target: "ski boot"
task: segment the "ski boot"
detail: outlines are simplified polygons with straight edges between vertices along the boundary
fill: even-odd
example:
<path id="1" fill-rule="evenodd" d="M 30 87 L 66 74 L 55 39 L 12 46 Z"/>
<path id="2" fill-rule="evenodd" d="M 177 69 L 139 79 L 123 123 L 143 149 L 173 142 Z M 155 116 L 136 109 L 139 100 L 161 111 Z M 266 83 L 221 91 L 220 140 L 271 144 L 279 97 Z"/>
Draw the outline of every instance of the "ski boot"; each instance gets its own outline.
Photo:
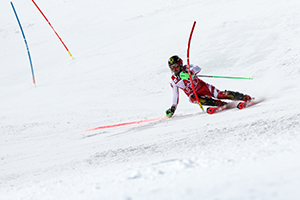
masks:
<path id="1" fill-rule="evenodd" d="M 216 100 L 212 98 L 206 97 L 204 98 L 202 97 L 198 100 L 200 101 L 202 105 L 209 106 L 215 106 L 219 107 L 223 106 L 227 104 L 228 103 L 220 100 Z"/>
<path id="2" fill-rule="evenodd" d="M 228 93 L 226 97 L 226 99 L 239 100 L 247 102 L 248 101 L 252 100 L 252 97 L 248 95 L 237 92 L 229 91 L 225 91 Z"/>

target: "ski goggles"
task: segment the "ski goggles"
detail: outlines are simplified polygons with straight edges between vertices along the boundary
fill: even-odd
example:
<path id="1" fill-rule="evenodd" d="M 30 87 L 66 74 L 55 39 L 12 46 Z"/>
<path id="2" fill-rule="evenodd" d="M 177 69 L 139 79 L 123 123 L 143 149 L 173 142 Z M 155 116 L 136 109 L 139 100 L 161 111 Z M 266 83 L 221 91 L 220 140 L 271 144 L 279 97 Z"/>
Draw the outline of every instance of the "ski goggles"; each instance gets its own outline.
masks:
<path id="1" fill-rule="evenodd" d="M 175 68 L 178 68 L 180 65 L 176 63 L 172 64 L 168 66 L 172 69 Z"/>

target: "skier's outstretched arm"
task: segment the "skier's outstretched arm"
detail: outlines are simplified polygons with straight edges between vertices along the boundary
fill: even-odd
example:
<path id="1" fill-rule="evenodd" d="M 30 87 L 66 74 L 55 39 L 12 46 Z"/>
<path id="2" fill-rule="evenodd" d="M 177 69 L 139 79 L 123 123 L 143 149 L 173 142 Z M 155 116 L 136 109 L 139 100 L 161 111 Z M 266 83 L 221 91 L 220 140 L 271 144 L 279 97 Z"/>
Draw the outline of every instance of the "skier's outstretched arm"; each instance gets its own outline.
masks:
<path id="1" fill-rule="evenodd" d="M 174 115 L 176 109 L 179 102 L 179 91 L 178 87 L 174 84 L 171 83 L 173 94 L 173 99 L 171 109 L 170 107 L 167 111 L 166 109 L 166 116 L 170 118 L 171 117 Z"/>

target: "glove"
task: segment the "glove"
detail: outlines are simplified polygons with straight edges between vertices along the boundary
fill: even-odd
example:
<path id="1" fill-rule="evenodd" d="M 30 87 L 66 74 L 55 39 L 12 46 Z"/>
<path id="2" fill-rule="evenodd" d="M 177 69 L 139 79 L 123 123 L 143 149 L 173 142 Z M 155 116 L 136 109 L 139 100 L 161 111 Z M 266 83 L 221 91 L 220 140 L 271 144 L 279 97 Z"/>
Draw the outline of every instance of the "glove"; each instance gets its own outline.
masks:
<path id="1" fill-rule="evenodd" d="M 185 72 L 180 72 L 180 75 L 179 75 L 181 79 L 185 80 L 189 79 L 189 73 Z M 193 77 L 196 75 L 191 75 Z"/>
<path id="2" fill-rule="evenodd" d="M 167 110 L 166 111 L 166 116 L 169 118 L 171 118 L 175 112 L 176 108 L 175 106 L 171 106 L 171 108 Z"/>

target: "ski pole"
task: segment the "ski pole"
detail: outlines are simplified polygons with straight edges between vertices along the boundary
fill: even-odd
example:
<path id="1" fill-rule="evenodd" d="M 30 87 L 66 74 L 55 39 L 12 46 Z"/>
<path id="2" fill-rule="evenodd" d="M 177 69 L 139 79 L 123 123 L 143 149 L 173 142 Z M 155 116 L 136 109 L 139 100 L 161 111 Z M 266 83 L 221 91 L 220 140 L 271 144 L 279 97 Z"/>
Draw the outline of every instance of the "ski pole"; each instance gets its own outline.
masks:
<path id="1" fill-rule="evenodd" d="M 222 76 L 206 75 L 196 75 L 197 77 L 201 77 L 214 78 L 219 78 L 234 79 L 238 79 L 249 80 L 253 80 L 253 78 L 249 77 L 236 77 L 226 76 Z M 187 73 L 180 73 L 180 78 L 185 80 L 189 78 L 189 74 Z M 193 78 L 195 75 L 192 75 Z"/>
<path id="2" fill-rule="evenodd" d="M 223 76 L 219 76 L 205 75 L 197 75 L 197 77 L 202 77 L 215 78 L 219 78 L 234 79 L 240 79 L 249 80 L 253 80 L 253 78 L 249 77 L 237 77 Z"/>

